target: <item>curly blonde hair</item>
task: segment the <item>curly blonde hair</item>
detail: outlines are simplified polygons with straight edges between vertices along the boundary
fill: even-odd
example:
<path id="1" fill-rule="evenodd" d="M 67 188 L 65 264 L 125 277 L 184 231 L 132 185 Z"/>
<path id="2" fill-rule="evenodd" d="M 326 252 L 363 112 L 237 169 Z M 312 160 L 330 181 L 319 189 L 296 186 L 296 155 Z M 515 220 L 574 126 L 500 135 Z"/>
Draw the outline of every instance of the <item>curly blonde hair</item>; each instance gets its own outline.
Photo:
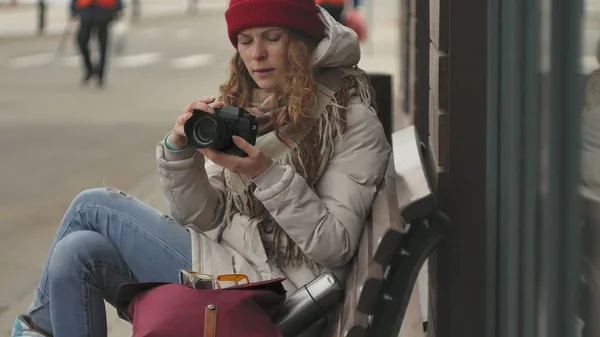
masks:
<path id="1" fill-rule="evenodd" d="M 313 62 L 312 55 L 316 45 L 306 37 L 294 32 L 290 32 L 287 49 L 287 67 L 283 81 L 276 89 L 276 95 L 279 99 L 277 103 L 279 106 L 270 107 L 274 109 L 285 107 L 281 113 L 277 114 L 273 123 L 278 136 L 282 126 L 287 124 L 291 126 L 287 131 L 293 134 L 305 130 L 311 122 L 310 112 L 314 109 L 317 101 L 316 91 L 315 68 Z M 252 90 L 257 88 L 240 55 L 237 51 L 230 62 L 229 68 L 230 76 L 228 81 L 220 86 L 220 96 L 219 100 L 228 105 L 243 107 L 249 106 Z"/>

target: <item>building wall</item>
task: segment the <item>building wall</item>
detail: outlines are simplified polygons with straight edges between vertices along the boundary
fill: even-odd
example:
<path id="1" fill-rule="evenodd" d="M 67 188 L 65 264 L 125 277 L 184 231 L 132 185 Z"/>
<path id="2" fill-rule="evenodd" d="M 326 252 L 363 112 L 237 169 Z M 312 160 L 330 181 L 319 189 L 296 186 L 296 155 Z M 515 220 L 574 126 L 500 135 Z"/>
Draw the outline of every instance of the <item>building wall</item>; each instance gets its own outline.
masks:
<path id="1" fill-rule="evenodd" d="M 404 12 L 401 63 L 403 106 L 407 113 L 412 116 L 422 141 L 428 144 L 438 170 L 432 182 L 440 208 L 448 214 L 452 222 L 452 231 L 429 260 L 429 291 L 428 336 L 454 337 L 483 336 L 485 328 L 485 226 L 486 114 L 487 96 L 487 2 L 474 2 L 466 0 L 403 0 L 401 5 Z"/>

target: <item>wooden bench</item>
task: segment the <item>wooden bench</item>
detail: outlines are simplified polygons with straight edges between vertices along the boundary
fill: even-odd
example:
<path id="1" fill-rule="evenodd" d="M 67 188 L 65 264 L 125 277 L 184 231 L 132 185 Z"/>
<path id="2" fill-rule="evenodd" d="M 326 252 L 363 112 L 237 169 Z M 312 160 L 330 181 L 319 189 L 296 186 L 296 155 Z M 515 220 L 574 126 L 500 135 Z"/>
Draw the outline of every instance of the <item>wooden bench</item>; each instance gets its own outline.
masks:
<path id="1" fill-rule="evenodd" d="M 420 142 L 415 128 L 410 126 L 392 134 L 392 81 L 390 75 L 370 74 L 372 84 L 375 89 L 379 115 L 388 139 L 392 144 L 394 155 L 389 164 L 385 179 L 375 198 L 372 211 L 364 230 L 359 247 L 345 284 L 345 297 L 332 314 L 322 335 L 328 337 L 363 337 L 367 336 L 388 337 L 397 337 L 399 333 L 412 291 L 419 272 L 425 261 L 438 244 L 449 228 L 449 221 L 443 213 L 437 210 L 435 199 L 430 184 L 435 177 L 435 164 L 431 152 Z"/>

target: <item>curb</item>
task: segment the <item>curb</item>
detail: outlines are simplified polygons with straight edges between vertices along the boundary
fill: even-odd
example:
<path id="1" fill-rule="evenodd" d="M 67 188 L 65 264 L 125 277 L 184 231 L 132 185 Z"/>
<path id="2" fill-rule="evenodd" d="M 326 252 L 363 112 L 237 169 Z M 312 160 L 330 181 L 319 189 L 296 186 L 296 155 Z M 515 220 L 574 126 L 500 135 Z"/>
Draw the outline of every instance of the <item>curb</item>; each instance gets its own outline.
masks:
<path id="1" fill-rule="evenodd" d="M 184 9 L 155 11 L 151 11 L 140 18 L 138 22 L 132 22 L 130 18 L 125 18 L 122 20 L 127 20 L 132 27 L 144 27 L 145 25 L 182 18 L 198 17 L 199 18 L 209 15 L 213 15 L 224 12 L 225 7 L 219 6 L 199 6 L 197 13 L 192 15 L 187 14 Z M 34 26 L 30 29 L 23 29 L 5 32 L 0 31 L 0 41 L 22 41 L 40 39 L 56 38 L 62 35 L 68 22 L 48 24 L 43 35 L 38 35 Z"/>

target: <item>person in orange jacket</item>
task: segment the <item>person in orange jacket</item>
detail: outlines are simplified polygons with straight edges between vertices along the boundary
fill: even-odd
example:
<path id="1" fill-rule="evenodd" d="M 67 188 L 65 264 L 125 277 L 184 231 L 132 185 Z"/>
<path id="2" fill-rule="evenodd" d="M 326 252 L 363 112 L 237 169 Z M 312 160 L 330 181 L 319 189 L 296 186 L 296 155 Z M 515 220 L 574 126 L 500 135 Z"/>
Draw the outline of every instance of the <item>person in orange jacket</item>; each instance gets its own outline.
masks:
<path id="1" fill-rule="evenodd" d="M 118 17 L 123 7 L 122 0 L 71 0 L 71 16 L 72 20 L 79 19 L 79 27 L 77 35 L 77 44 L 83 60 L 84 70 L 83 84 L 87 84 L 93 76 L 97 76 L 97 86 L 102 87 L 104 83 L 104 79 L 109 37 L 109 23 Z M 92 32 L 96 35 L 99 45 L 100 57 L 95 67 L 90 59 L 89 44 Z"/>

